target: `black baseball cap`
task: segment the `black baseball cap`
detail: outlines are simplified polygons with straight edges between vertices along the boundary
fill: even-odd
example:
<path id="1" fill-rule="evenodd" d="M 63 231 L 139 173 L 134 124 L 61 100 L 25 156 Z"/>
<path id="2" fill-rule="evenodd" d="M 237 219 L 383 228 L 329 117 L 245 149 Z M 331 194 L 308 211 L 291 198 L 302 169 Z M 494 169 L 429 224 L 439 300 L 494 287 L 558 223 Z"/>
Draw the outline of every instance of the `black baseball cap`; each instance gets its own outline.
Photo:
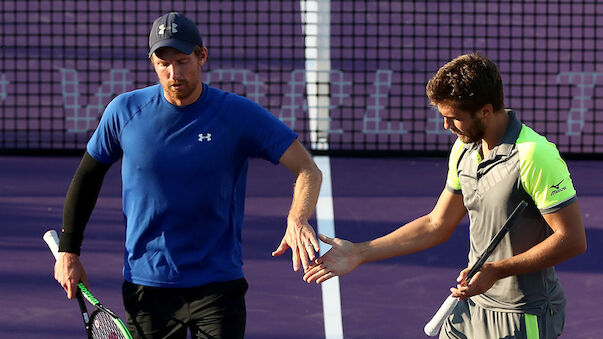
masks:
<path id="1" fill-rule="evenodd" d="M 158 49 L 164 47 L 172 47 L 185 54 L 190 54 L 193 52 L 195 45 L 203 46 L 202 39 L 197 26 L 192 21 L 182 14 L 178 12 L 170 12 L 156 19 L 153 24 L 149 37 L 149 58 Z"/>

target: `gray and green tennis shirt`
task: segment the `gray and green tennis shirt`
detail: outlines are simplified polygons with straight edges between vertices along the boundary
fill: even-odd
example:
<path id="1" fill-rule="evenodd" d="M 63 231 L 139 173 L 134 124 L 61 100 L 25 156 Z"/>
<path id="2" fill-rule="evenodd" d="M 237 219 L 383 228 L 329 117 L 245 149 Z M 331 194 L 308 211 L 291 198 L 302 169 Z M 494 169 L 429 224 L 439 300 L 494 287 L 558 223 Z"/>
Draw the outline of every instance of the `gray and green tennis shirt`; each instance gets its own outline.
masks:
<path id="1" fill-rule="evenodd" d="M 547 238 L 553 232 L 541 215 L 554 212 L 574 202 L 577 198 L 566 163 L 562 160 L 555 145 L 520 122 L 513 111 L 507 110 L 510 117 L 507 129 L 500 143 L 493 148 L 486 159 L 482 159 L 480 152 L 481 142 L 465 144 L 459 140 L 454 143 L 450 156 L 446 188 L 454 193 L 462 194 L 465 205 L 468 211 L 470 223 L 470 233 L 469 266 L 474 263 L 521 200 L 528 202 L 528 206 L 514 223 L 509 232 L 494 251 L 488 261 L 501 260 L 526 251 Z M 537 272 L 504 278 L 498 281 L 486 293 L 470 298 L 478 305 L 487 309 L 510 312 L 522 312 L 532 314 L 542 314 L 549 306 L 565 304 L 565 297 L 554 268 L 551 267 Z"/>

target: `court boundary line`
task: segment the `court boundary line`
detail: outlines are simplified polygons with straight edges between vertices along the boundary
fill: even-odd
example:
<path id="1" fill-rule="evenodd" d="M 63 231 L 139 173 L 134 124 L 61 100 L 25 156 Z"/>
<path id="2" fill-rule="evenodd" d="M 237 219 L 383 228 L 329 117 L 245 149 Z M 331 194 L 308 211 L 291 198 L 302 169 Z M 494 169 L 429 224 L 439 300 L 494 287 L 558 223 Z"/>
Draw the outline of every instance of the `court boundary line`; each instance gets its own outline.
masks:
<path id="1" fill-rule="evenodd" d="M 312 150 L 329 150 L 328 138 L 330 130 L 330 75 L 331 71 L 330 40 L 330 6 L 330 0 L 300 0 L 302 26 L 305 48 L 305 75 L 311 144 Z M 330 157 L 317 155 L 313 158 L 323 174 L 323 179 L 316 208 L 317 228 L 318 232 L 331 237 L 335 236 Z M 343 339 L 343 331 L 339 282 L 338 276 L 321 284 L 325 339 Z M 321 242 L 319 254 L 324 254 L 331 246 Z"/>
<path id="2" fill-rule="evenodd" d="M 334 216 L 331 176 L 331 169 L 329 156 L 315 156 L 314 159 L 323 174 L 323 179 L 316 210 L 318 232 L 332 238 L 335 237 Z M 343 332 L 339 278 L 336 276 L 326 281 L 321 284 L 324 323 L 325 331 L 325 338 L 330 339 L 343 338 Z M 320 245 L 320 256 L 328 251 L 331 246 L 322 242 Z"/>

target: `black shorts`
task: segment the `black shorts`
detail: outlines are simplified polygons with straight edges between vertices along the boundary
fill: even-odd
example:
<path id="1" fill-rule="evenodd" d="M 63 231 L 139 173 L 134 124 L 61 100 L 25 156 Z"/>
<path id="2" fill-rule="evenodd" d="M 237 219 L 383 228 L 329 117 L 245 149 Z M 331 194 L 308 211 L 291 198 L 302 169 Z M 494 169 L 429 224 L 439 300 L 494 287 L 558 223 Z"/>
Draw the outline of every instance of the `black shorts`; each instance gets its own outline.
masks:
<path id="1" fill-rule="evenodd" d="M 197 287 L 187 288 L 162 288 L 143 286 L 124 281 L 122 291 L 128 326 L 133 338 L 186 338 L 187 330 L 190 329 L 192 338 L 243 338 L 245 329 L 246 313 L 244 296 L 248 288 L 245 278 L 226 282 L 216 282 Z"/>

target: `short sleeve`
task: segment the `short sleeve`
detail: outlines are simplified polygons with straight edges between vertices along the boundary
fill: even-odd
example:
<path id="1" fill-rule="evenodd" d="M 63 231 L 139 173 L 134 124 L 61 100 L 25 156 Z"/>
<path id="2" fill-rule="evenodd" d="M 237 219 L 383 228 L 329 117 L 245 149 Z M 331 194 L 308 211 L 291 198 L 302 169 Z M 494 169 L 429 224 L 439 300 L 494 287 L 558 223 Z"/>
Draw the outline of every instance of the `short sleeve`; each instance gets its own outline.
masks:
<path id="1" fill-rule="evenodd" d="M 553 212 L 564 206 L 575 199 L 576 194 L 567 165 L 561 157 L 555 145 L 549 142 L 544 138 L 525 126 L 524 125 L 518 139 L 517 144 L 520 160 L 521 181 L 524 189 L 532 198 L 537 206 L 543 214 Z"/>
<path id="2" fill-rule="evenodd" d="M 260 105 L 246 98 L 240 98 L 236 104 L 238 110 L 244 111 L 244 120 L 238 123 L 245 123 L 241 127 L 243 131 L 243 136 L 244 146 L 252 157 L 260 157 L 277 165 L 281 157 L 288 148 L 298 136 L 298 135 L 280 120 Z"/>
<path id="3" fill-rule="evenodd" d="M 97 128 L 88 143 L 86 149 L 89 154 L 98 161 L 108 164 L 112 164 L 120 159 L 123 153 L 120 144 L 119 138 L 121 127 L 120 119 L 118 115 L 118 111 L 120 98 L 119 96 L 109 103 L 105 110 Z"/>
<path id="4" fill-rule="evenodd" d="M 454 193 L 461 193 L 461 186 L 460 181 L 458 175 L 458 170 L 457 166 L 461 155 L 464 148 L 464 144 L 457 138 L 452 148 L 449 156 L 448 165 L 448 172 L 446 182 L 446 188 L 450 191 Z"/>

